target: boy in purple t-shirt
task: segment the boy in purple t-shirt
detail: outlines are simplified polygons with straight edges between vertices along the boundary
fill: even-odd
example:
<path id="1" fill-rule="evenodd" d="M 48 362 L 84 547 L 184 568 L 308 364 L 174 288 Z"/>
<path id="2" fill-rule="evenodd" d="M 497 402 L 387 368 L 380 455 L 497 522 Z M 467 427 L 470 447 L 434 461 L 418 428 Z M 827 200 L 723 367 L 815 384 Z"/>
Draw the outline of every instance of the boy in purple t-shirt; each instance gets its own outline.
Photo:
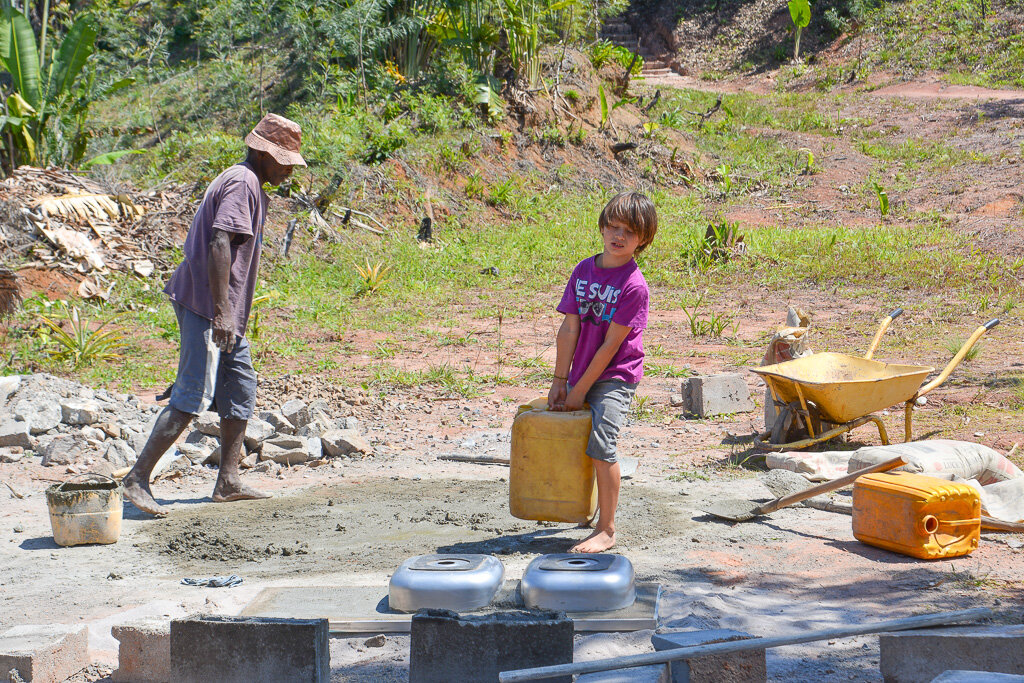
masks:
<path id="1" fill-rule="evenodd" d="M 585 453 L 593 459 L 598 487 L 599 516 L 595 532 L 571 548 L 571 552 L 588 553 L 609 550 L 616 543 L 614 518 L 620 487 L 620 470 L 616 453 L 617 438 L 643 370 L 642 331 L 647 325 L 649 289 L 633 257 L 652 242 L 658 229 L 655 206 L 645 195 L 635 192 L 623 192 L 612 198 L 600 214 L 599 227 L 603 242 L 603 252 L 579 263 L 573 271 L 557 310 L 566 315 L 556 336 L 556 359 L 554 376 L 548 397 L 549 409 L 560 411 L 581 410 L 587 402 L 592 413 L 592 430 Z"/>

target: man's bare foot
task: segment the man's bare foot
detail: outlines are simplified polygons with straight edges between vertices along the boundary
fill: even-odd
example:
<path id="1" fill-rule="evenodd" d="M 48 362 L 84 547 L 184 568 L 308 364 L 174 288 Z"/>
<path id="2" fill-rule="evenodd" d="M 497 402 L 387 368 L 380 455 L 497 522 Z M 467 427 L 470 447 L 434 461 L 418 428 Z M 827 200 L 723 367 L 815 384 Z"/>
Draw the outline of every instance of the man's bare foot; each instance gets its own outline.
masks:
<path id="1" fill-rule="evenodd" d="M 212 496 L 212 502 L 231 502 L 243 500 L 252 500 L 270 498 L 272 494 L 266 493 L 240 484 L 229 484 L 218 481 Z"/>
<path id="2" fill-rule="evenodd" d="M 167 514 L 167 510 L 158 504 L 155 500 L 150 489 L 148 481 L 139 481 L 133 478 L 130 475 L 125 477 L 123 481 L 124 491 L 124 497 L 137 508 L 142 511 L 157 516 L 163 516 Z"/>
<path id="3" fill-rule="evenodd" d="M 610 532 L 600 530 L 596 530 L 592 534 L 582 541 L 571 548 L 569 552 L 574 553 L 599 553 L 611 549 L 616 544 L 616 535 L 614 531 Z"/>

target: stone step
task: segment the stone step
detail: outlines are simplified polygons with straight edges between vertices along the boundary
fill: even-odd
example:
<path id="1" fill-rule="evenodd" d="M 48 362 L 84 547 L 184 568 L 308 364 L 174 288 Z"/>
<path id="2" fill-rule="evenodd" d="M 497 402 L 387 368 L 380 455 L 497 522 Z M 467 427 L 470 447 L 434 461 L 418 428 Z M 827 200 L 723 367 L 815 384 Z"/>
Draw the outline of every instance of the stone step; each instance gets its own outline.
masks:
<path id="1" fill-rule="evenodd" d="M 644 68 L 641 73 L 646 76 L 653 76 L 668 75 L 674 72 L 667 68 L 660 68 L 650 69 Z"/>

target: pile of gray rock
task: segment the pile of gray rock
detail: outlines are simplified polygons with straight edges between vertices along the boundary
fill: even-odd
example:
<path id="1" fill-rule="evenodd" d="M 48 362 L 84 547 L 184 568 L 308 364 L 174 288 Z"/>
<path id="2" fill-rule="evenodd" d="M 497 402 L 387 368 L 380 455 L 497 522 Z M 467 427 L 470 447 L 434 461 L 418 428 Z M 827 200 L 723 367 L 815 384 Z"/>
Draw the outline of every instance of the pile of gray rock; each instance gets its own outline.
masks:
<path id="1" fill-rule="evenodd" d="M 41 456 L 43 465 L 68 467 L 70 471 L 96 471 L 107 474 L 131 465 L 146 439 L 159 407 L 143 405 L 136 397 L 102 390 L 94 390 L 71 381 L 45 374 L 0 377 L 0 462 L 16 462 L 31 455 Z"/>
<path id="2" fill-rule="evenodd" d="M 0 462 L 17 462 L 25 458 L 40 457 L 42 465 L 66 468 L 69 473 L 96 472 L 111 474 L 132 465 L 146 442 L 161 407 L 143 403 L 135 396 L 92 389 L 68 380 L 45 374 L 0 377 Z M 290 400 L 275 410 L 265 411 L 248 422 L 245 438 L 246 454 L 241 466 L 268 470 L 284 465 L 323 463 L 327 458 L 356 457 L 373 453 L 373 449 L 359 433 L 359 420 L 353 416 L 333 418 L 329 404 L 323 400 Z M 182 443 L 163 458 L 157 470 L 180 470 L 192 465 L 219 464 L 219 418 L 216 413 L 208 412 L 197 417 Z"/>
<path id="3" fill-rule="evenodd" d="M 259 470 L 273 470 L 275 465 L 285 466 L 319 463 L 329 458 L 356 457 L 373 453 L 372 446 L 359 434 L 359 420 L 353 416 L 335 418 L 330 415 L 328 402 L 320 399 L 307 403 L 299 399 L 286 401 L 278 410 L 265 411 L 248 421 L 244 440 L 247 453 L 241 464 L 242 468 L 254 467 Z M 220 417 L 214 412 L 207 412 L 198 416 L 193 424 L 193 429 L 178 450 L 193 463 L 220 464 Z"/>

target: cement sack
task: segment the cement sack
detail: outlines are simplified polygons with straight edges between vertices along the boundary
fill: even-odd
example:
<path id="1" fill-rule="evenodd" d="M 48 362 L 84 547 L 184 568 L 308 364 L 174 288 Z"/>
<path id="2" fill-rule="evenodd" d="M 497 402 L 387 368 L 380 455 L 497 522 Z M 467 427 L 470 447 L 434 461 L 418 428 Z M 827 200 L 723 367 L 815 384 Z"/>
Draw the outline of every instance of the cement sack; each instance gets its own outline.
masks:
<path id="1" fill-rule="evenodd" d="M 766 464 L 769 469 L 784 469 L 803 475 L 810 481 L 828 481 L 847 475 L 849 461 L 853 451 L 826 451 L 824 452 L 792 452 L 772 453 L 766 454 Z"/>
<path id="2" fill-rule="evenodd" d="M 983 514 L 1006 522 L 1024 522 L 1024 478 L 1000 482 L 982 486 L 975 478 L 964 482 L 978 490 L 980 494 Z"/>
<path id="3" fill-rule="evenodd" d="M 1024 476 L 1020 469 L 998 452 L 984 445 L 968 442 L 949 440 L 931 440 L 883 446 L 867 447 L 855 450 L 849 460 L 848 470 L 852 472 L 900 456 L 909 463 L 900 470 L 934 476 L 950 475 L 963 480 L 975 479 L 984 487 L 997 483 L 1016 479 Z"/>
<path id="4" fill-rule="evenodd" d="M 808 345 L 808 336 L 809 316 L 801 309 L 796 309 L 790 306 L 787 313 L 786 327 L 778 329 L 771 339 L 761 362 L 761 366 L 770 365 L 813 354 Z M 764 411 L 765 431 L 772 431 L 779 410 L 774 404 L 770 390 L 766 387 L 765 392 Z"/>

